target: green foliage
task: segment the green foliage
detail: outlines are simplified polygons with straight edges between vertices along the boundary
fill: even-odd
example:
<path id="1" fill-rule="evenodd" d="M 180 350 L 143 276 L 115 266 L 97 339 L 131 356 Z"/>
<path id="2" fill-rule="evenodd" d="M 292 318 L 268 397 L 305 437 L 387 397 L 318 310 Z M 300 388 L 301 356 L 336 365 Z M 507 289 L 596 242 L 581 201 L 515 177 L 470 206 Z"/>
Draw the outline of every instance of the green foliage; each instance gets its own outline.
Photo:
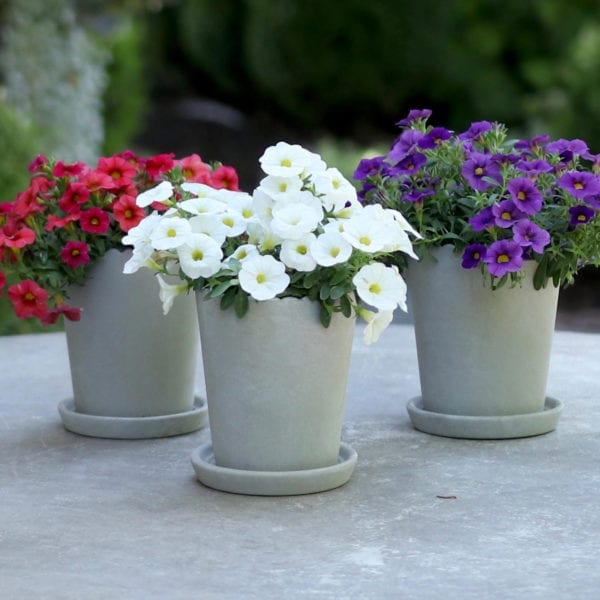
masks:
<path id="1" fill-rule="evenodd" d="M 27 185 L 29 178 L 27 167 L 35 155 L 36 149 L 35 135 L 31 128 L 20 119 L 15 112 L 0 98 L 0 147 L 4 150 L 0 162 L 0 202 L 12 200 L 18 192 L 24 189 Z"/>

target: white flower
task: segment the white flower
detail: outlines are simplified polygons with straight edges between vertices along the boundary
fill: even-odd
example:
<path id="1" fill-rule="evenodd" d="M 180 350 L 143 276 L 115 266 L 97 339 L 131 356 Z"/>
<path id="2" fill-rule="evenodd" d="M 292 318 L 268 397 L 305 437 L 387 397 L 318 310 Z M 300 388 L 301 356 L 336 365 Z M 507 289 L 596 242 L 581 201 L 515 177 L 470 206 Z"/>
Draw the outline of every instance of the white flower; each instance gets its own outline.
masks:
<path id="1" fill-rule="evenodd" d="M 181 268 L 185 275 L 192 279 L 196 279 L 200 277 L 209 277 L 218 272 L 221 267 L 222 251 L 220 245 L 207 235 L 199 233 L 191 233 L 186 239 L 186 243 L 177 248 L 177 252 Z"/>
<path id="2" fill-rule="evenodd" d="M 192 233 L 204 234 L 211 237 L 220 245 L 224 243 L 227 234 L 228 228 L 223 222 L 220 214 L 202 214 L 192 217 L 189 221 Z"/>
<path id="3" fill-rule="evenodd" d="M 312 243 L 310 249 L 312 256 L 319 265 L 327 267 L 347 261 L 352 253 L 352 246 L 341 234 L 335 231 L 328 231 L 318 236 Z"/>
<path id="4" fill-rule="evenodd" d="M 131 258 L 125 263 L 123 270 L 123 274 L 131 274 L 137 272 L 142 267 L 152 268 L 156 263 L 151 258 L 154 251 L 150 245 L 145 245 L 134 248 Z"/>
<path id="5" fill-rule="evenodd" d="M 227 200 L 227 206 L 235 210 L 242 215 L 243 218 L 247 221 L 251 221 L 256 219 L 255 213 L 255 209 L 252 196 L 243 192 L 231 192 Z"/>
<path id="6" fill-rule="evenodd" d="M 259 255 L 249 258 L 242 262 L 242 267 L 238 275 L 239 281 L 241 288 L 257 300 L 268 300 L 273 298 L 287 288 L 290 280 L 289 276 L 285 272 L 285 268 L 284 264 L 278 261 L 271 255 Z"/>
<path id="7" fill-rule="evenodd" d="M 275 203 L 274 199 L 259 187 L 254 190 L 253 198 L 253 202 L 255 213 L 258 218 L 263 225 L 268 226 L 272 219 L 272 210 Z"/>
<path id="8" fill-rule="evenodd" d="M 320 207 L 311 206 L 303 202 L 286 202 L 282 204 L 275 204 L 272 211 L 273 218 L 270 224 L 272 231 L 283 239 L 299 239 L 304 235 L 316 229 L 323 216 L 322 211 Z"/>
<path id="9" fill-rule="evenodd" d="M 381 225 L 380 235 L 384 243 L 382 250 L 385 252 L 395 252 L 402 251 L 418 261 L 417 255 L 413 251 L 412 244 L 408 235 L 400 220 L 397 219 L 397 215 L 403 219 L 402 215 L 390 209 L 386 209 L 377 204 L 375 205 L 368 205 L 364 207 L 361 213 L 361 218 L 367 217 Z M 411 229 L 408 223 L 405 224 Z"/>
<path id="10" fill-rule="evenodd" d="M 241 262 L 259 254 L 258 248 L 252 244 L 243 244 L 236 249 L 231 255 L 228 259 L 233 258 Z"/>
<path id="11" fill-rule="evenodd" d="M 355 187 L 347 180 L 343 176 L 337 168 L 330 168 L 316 176 L 314 182 L 316 191 L 321 196 L 321 201 L 327 211 L 338 211 L 344 209 L 347 202 L 351 203 L 357 201 L 357 193 Z"/>
<path id="12" fill-rule="evenodd" d="M 141 220 L 138 225 L 130 229 L 122 239 L 122 243 L 125 245 L 130 245 L 136 247 L 146 246 L 151 246 L 150 239 L 155 226 L 160 222 L 163 217 L 160 214 L 153 212 Z"/>
<path id="13" fill-rule="evenodd" d="M 422 239 L 422 237 L 408 222 L 402 214 L 398 211 L 394 209 L 387 209 L 394 217 L 394 218 L 399 224 L 403 230 L 413 235 L 419 239 Z"/>
<path id="14" fill-rule="evenodd" d="M 292 268 L 298 271 L 308 272 L 312 271 L 316 268 L 317 264 L 310 251 L 311 244 L 316 240 L 316 236 L 312 233 L 308 233 L 296 240 L 286 240 L 282 242 L 280 255 L 280 259 L 287 267 Z"/>
<path id="15" fill-rule="evenodd" d="M 263 252 L 267 252 L 274 249 L 277 246 L 281 244 L 282 239 L 278 236 L 268 227 L 260 223 L 249 223 L 247 229 L 248 239 L 248 243 L 256 245 Z"/>
<path id="16" fill-rule="evenodd" d="M 225 228 L 225 233 L 226 237 L 233 237 L 238 236 L 245 232 L 247 227 L 247 222 L 241 214 L 234 210 L 228 210 L 218 216 Z"/>
<path id="17" fill-rule="evenodd" d="M 354 277 L 352 281 L 360 298 L 366 303 L 380 310 L 393 310 L 398 306 L 406 311 L 406 284 L 395 267 L 387 267 L 381 263 L 374 262 L 362 267 Z"/>
<path id="18" fill-rule="evenodd" d="M 174 249 L 184 244 L 186 238 L 191 232 L 190 222 L 185 219 L 178 217 L 168 217 L 162 219 L 157 223 L 152 232 L 150 237 L 150 241 L 154 249 L 159 250 L 163 250 Z"/>
<path id="19" fill-rule="evenodd" d="M 157 277 L 160 287 L 159 297 L 163 306 L 163 312 L 166 316 L 172 307 L 175 298 L 179 295 L 186 292 L 187 288 L 187 284 L 167 284 L 159 274 Z"/>
<path id="20" fill-rule="evenodd" d="M 157 186 L 139 194 L 136 199 L 136 204 L 141 207 L 146 207 L 150 205 L 154 202 L 163 202 L 171 197 L 174 189 L 171 183 L 167 181 L 163 181 Z"/>
<path id="21" fill-rule="evenodd" d="M 292 145 L 285 142 L 278 142 L 277 144 L 266 149 L 259 161 L 263 170 L 266 174 L 285 177 L 291 177 L 300 175 L 307 171 L 313 172 L 325 170 L 326 166 L 320 157 L 296 144 Z"/>
<path id="22" fill-rule="evenodd" d="M 298 176 L 288 177 L 269 175 L 261 180 L 259 188 L 273 199 L 277 199 L 283 195 L 292 192 L 297 192 L 301 190 L 303 184 L 302 179 Z"/>
<path id="23" fill-rule="evenodd" d="M 364 330 L 363 335 L 363 340 L 366 345 L 370 345 L 378 340 L 383 332 L 393 320 L 393 310 L 381 310 L 375 313 L 364 309 L 361 311 L 361 315 L 367 321 L 367 325 Z"/>
<path id="24" fill-rule="evenodd" d="M 334 207 L 333 216 L 338 218 L 345 219 L 350 219 L 358 213 L 362 211 L 363 207 L 361 203 L 356 199 L 354 200 L 348 200 L 344 205 L 339 207 Z"/>
<path id="25" fill-rule="evenodd" d="M 181 184 L 181 189 L 190 193 L 197 197 L 207 197 L 214 196 L 217 190 L 208 185 L 196 182 L 185 182 Z"/>
<path id="26" fill-rule="evenodd" d="M 204 197 L 199 197 L 181 201 L 178 205 L 178 207 L 193 215 L 208 214 L 217 214 L 227 210 L 227 205 L 223 202 L 211 197 L 206 196 Z"/>
<path id="27" fill-rule="evenodd" d="M 389 238 L 384 225 L 373 218 L 366 218 L 361 212 L 358 215 L 348 220 L 344 225 L 343 237 L 354 247 L 368 253 L 376 253 L 383 249 Z"/>

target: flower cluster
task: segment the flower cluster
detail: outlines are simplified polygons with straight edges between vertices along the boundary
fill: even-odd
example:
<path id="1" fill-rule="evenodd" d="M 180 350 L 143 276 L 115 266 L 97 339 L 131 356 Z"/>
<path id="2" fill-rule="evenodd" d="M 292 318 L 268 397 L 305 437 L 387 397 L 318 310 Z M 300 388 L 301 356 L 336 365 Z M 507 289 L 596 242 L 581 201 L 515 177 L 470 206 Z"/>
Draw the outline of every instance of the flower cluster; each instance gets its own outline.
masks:
<path id="1" fill-rule="evenodd" d="M 484 121 L 472 123 L 468 130 L 457 134 L 443 127 L 434 127 L 428 124 L 431 110 L 410 110 L 407 117 L 399 122 L 401 132 L 387 155 L 361 160 L 353 176 L 363 184 L 359 195 L 364 201 L 398 209 L 423 237 L 415 247 L 418 252 L 427 247 L 451 244 L 462 254 L 462 266 L 467 269 L 480 268 L 491 276 L 493 287 L 501 285 L 510 277 L 513 282 L 519 279 L 520 270 L 526 260 L 535 260 L 538 264 L 534 278 L 535 288 L 545 287 L 550 279 L 556 285 L 572 283 L 574 275 L 581 267 L 598 261 L 600 244 L 600 155 L 592 155 L 583 140 L 551 140 L 545 134 L 527 140 L 509 141 L 505 125 Z"/>
<path id="2" fill-rule="evenodd" d="M 285 297 L 306 297 L 320 303 L 321 322 L 327 327 L 335 311 L 349 317 L 356 312 L 367 320 L 366 342 L 374 341 L 391 320 L 393 311 L 399 306 L 405 310 L 406 286 L 396 267 L 387 267 L 381 259 L 390 253 L 400 251 L 414 256 L 408 234 L 412 229 L 399 212 L 376 206 L 363 206 L 358 202 L 355 188 L 334 168 L 328 168 L 320 156 L 296 145 L 280 142 L 266 149 L 259 161 L 265 176 L 252 194 L 227 190 L 216 190 L 200 183 L 185 183 L 177 187 L 166 181 L 137 197 L 137 205 L 143 207 L 158 202 L 170 208 L 165 212 L 152 212 L 127 234 L 123 242 L 134 246 L 133 255 L 124 268 L 127 274 L 146 266 L 158 272 L 164 311 L 168 311 L 177 295 L 191 289 L 202 292 L 206 298 L 219 298 L 222 309 L 233 306 L 240 318 L 248 310 L 249 298 L 259 301 Z M 168 282 L 171 275 L 179 276 L 179 283 Z M 376 313 L 365 308 L 361 302 L 377 309 Z"/>
<path id="3" fill-rule="evenodd" d="M 32 174 L 29 186 L 12 202 L 0 203 L 0 264 L 7 273 L 9 281 L 17 280 L 8 289 L 8 296 L 19 318 L 39 318 L 45 324 L 54 323 L 61 314 L 72 321 L 80 319 L 80 309 L 66 304 L 68 285 L 84 283 L 90 266 L 111 248 L 124 249 L 121 243 L 125 234 L 139 224 L 149 211 L 135 203 L 137 195 L 161 182 L 191 182 L 208 187 L 238 189 L 237 173 L 231 167 L 219 165 L 213 168 L 195 154 L 177 161 L 172 154 L 161 154 L 144 159 L 128 151 L 108 157 L 100 158 L 94 169 L 82 162 L 69 164 L 51 161 L 40 154 L 29 167 Z M 6 285 L 7 277 L 0 269 L 0 294 Z M 158 212 L 167 208 L 156 203 L 153 208 Z"/>

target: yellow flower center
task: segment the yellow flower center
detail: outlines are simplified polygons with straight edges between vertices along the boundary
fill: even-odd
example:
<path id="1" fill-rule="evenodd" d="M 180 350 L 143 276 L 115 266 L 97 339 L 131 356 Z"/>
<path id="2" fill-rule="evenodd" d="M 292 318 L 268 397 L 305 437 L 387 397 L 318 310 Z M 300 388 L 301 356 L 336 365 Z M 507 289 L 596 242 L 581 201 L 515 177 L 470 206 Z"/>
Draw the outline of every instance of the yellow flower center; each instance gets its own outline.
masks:
<path id="1" fill-rule="evenodd" d="M 586 216 L 583 214 L 581 214 L 577 216 L 577 220 L 583 222 L 587 221 L 586 220 Z"/>
<path id="2" fill-rule="evenodd" d="M 484 169 L 481 167 L 476 167 L 474 171 L 475 175 L 482 176 L 484 172 Z"/>
<path id="3" fill-rule="evenodd" d="M 73 257 L 77 257 L 80 253 L 81 252 L 77 249 L 73 249 L 71 252 L 71 256 Z"/>
<path id="4" fill-rule="evenodd" d="M 203 258 L 203 252 L 199 249 L 194 249 L 191 256 L 194 261 L 201 261 Z"/>
<path id="5" fill-rule="evenodd" d="M 297 247 L 297 252 L 302 255 L 306 255 L 308 251 L 307 247 L 303 245 Z"/>
<path id="6" fill-rule="evenodd" d="M 176 237 L 177 233 L 177 231 L 173 228 L 172 228 L 167 231 L 167 237 L 174 238 L 172 237 Z"/>
<path id="7" fill-rule="evenodd" d="M 330 250 L 330 255 L 335 258 L 339 255 L 340 251 L 340 248 L 338 247 L 332 247 Z"/>
<path id="8" fill-rule="evenodd" d="M 379 284 L 377 283 L 372 283 L 369 287 L 369 291 L 374 294 L 378 294 L 381 293 L 381 288 Z"/>
<path id="9" fill-rule="evenodd" d="M 579 182 L 576 182 L 573 187 L 578 190 L 580 190 L 584 188 L 584 187 L 583 183 Z"/>
<path id="10" fill-rule="evenodd" d="M 280 192 L 283 193 L 287 191 L 287 187 L 288 187 L 287 183 L 283 182 L 281 182 L 278 187 Z M 290 166 L 290 164 L 286 165 L 284 166 Z"/>
<path id="11" fill-rule="evenodd" d="M 265 274 L 261 273 L 259 273 L 258 275 L 257 273 L 256 279 L 257 283 L 262 284 L 266 281 L 267 278 L 266 278 Z"/>
<path id="12" fill-rule="evenodd" d="M 359 242 L 362 244 L 367 246 L 370 245 L 371 241 L 369 237 L 367 236 L 362 236 L 359 238 Z"/>
<path id="13" fill-rule="evenodd" d="M 24 297 L 26 301 L 30 302 L 35 300 L 36 297 L 35 296 L 32 292 L 27 292 Z"/>
<path id="14" fill-rule="evenodd" d="M 480 253 L 479 252 L 475 252 L 473 255 L 473 257 L 475 260 L 479 260 L 480 256 Z"/>
<path id="15" fill-rule="evenodd" d="M 501 264 L 504 263 L 510 262 L 510 257 L 506 254 L 500 254 L 497 258 L 497 263 Z"/>
<path id="16" fill-rule="evenodd" d="M 252 209 L 248 208 L 244 208 L 246 209 L 243 209 L 242 214 L 244 218 L 249 218 L 253 216 L 253 212 Z"/>
<path id="17" fill-rule="evenodd" d="M 234 223 L 234 222 L 233 218 L 229 217 L 225 217 L 222 221 L 224 225 L 225 225 L 228 227 L 233 227 Z"/>
<path id="18" fill-rule="evenodd" d="M 281 166 L 290 167 L 292 166 L 292 163 L 290 159 L 286 158 L 285 158 L 281 160 L 280 163 Z"/>
<path id="19" fill-rule="evenodd" d="M 511 220 L 512 216 L 512 215 L 510 212 L 506 211 L 501 214 L 502 221 L 503 220 Z"/>
<path id="20" fill-rule="evenodd" d="M 526 195 L 525 192 L 521 191 L 519 191 L 517 195 L 517 198 L 520 200 L 524 200 L 526 199 Z"/>

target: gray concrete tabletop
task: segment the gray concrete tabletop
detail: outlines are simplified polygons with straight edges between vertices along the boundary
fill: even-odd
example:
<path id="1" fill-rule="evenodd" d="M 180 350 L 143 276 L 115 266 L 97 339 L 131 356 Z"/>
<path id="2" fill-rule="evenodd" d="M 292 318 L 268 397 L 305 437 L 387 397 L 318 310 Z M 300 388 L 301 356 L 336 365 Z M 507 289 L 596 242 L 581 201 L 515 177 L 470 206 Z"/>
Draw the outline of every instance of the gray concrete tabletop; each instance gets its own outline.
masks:
<path id="1" fill-rule="evenodd" d="M 556 431 L 543 436 L 505 441 L 458 440 L 431 436 L 412 429 L 404 406 L 419 390 L 413 327 L 396 323 L 372 347 L 362 345 L 362 326 L 358 326 L 354 343 L 343 439 L 358 451 L 358 465 L 349 483 L 335 490 L 307 496 L 261 497 L 235 495 L 208 489 L 196 481 L 189 458 L 193 449 L 210 439 L 209 429 L 174 438 L 134 441 L 96 439 L 69 433 L 62 426 L 55 406 L 71 393 L 65 336 L 61 333 L 0 337 L 0 599 L 281 599 L 297 598 L 372 599 L 487 598 L 600 599 L 600 335 L 557 331 L 554 340 L 547 394 L 562 400 L 565 407 Z M 198 392 L 203 393 L 203 374 L 198 372 Z"/>

